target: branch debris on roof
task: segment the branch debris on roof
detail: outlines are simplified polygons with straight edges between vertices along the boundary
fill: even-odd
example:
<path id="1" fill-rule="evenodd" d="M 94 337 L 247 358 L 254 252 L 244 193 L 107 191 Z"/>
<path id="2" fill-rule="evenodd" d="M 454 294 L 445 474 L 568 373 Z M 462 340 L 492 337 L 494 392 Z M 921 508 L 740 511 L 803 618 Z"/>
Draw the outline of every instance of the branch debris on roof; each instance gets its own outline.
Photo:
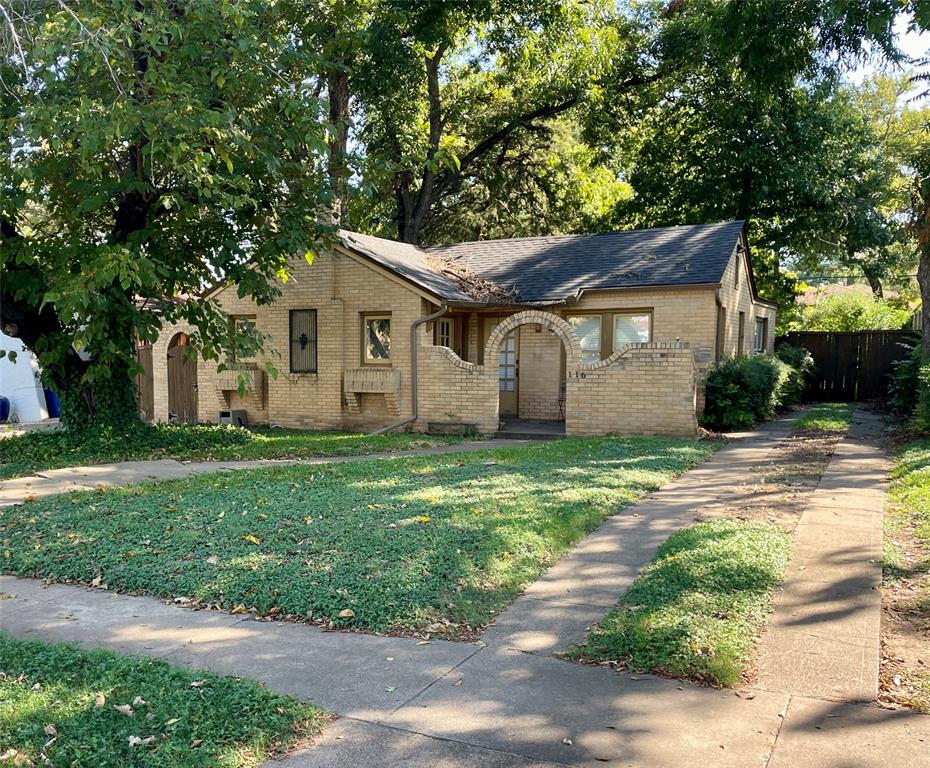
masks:
<path id="1" fill-rule="evenodd" d="M 480 277 L 454 261 L 447 260 L 431 254 L 425 254 L 425 263 L 432 270 L 441 274 L 453 282 L 456 287 L 475 301 L 484 302 L 517 303 L 517 297 L 514 293 L 489 280 Z"/>

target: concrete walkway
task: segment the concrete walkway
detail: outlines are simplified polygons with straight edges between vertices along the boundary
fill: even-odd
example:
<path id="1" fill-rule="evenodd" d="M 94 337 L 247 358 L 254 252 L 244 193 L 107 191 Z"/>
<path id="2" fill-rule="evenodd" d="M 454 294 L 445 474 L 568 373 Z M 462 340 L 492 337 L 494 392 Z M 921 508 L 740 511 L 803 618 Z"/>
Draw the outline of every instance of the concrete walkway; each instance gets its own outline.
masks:
<path id="1" fill-rule="evenodd" d="M 880 645 L 883 509 L 890 463 L 877 443 L 883 424 L 877 416 L 857 410 L 848 436 L 838 443 L 830 463 L 804 511 L 795 532 L 788 575 L 780 591 L 763 640 L 759 671 L 759 684 L 766 689 L 848 701 L 874 701 L 878 696 Z"/>
<path id="2" fill-rule="evenodd" d="M 310 626 L 258 621 L 217 612 L 188 610 L 154 600 L 64 586 L 43 587 L 39 581 L 0 577 L 2 628 L 18 636 L 62 640 L 165 658 L 174 663 L 257 678 L 273 689 L 319 703 L 342 715 L 314 747 L 292 754 L 275 768 L 358 766 L 549 768 L 560 765 L 701 767 L 840 768 L 893 765 L 903 768 L 923 768 L 930 746 L 930 717 L 834 702 L 792 689 L 720 691 L 648 675 L 616 674 L 607 668 L 573 665 L 548 654 L 582 637 L 587 623 L 605 613 L 651 551 L 668 533 L 686 523 L 707 496 L 740 499 L 748 468 L 764 458 L 791 426 L 782 421 L 732 444 L 706 463 L 600 527 L 505 611 L 478 644 L 435 641 L 421 646 L 414 639 L 325 632 Z M 841 473 L 824 478 L 835 493 L 844 489 Z"/>
<path id="3" fill-rule="evenodd" d="M 176 480 L 200 474 L 302 464 L 307 465 L 326 464 L 479 451 L 528 444 L 528 440 L 493 439 L 480 441 L 471 441 L 428 448 L 361 455 L 283 459 L 215 461 L 181 461 L 170 459 L 119 462 L 48 470 L 31 476 L 0 481 L 0 507 L 23 503 L 27 497 L 37 498 L 63 493 L 130 485 L 161 480 Z"/>

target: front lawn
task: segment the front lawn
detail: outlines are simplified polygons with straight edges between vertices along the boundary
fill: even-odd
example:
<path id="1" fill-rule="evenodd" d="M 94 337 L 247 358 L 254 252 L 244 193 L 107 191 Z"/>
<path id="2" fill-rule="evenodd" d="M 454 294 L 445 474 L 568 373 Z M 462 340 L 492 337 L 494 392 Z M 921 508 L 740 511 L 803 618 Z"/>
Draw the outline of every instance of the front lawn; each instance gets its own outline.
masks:
<path id="1" fill-rule="evenodd" d="M 6 572 L 107 585 L 111 590 L 181 597 L 235 611 L 251 610 L 379 631 L 427 631 L 470 637 L 543 570 L 603 520 L 712 454 L 716 446 L 709 442 L 648 438 L 602 438 L 558 441 L 478 453 L 372 461 L 323 466 L 294 466 L 197 477 L 180 481 L 46 498 L 21 506 L 0 509 L 0 560 Z"/>
<path id="2" fill-rule="evenodd" d="M 584 644 L 568 655 L 583 661 L 613 661 L 626 668 L 695 679 L 717 685 L 737 686 L 746 674 L 753 647 L 753 640 L 771 608 L 772 593 L 781 581 L 789 557 L 790 535 L 766 523 L 730 520 L 707 521 L 675 533 L 660 547 L 651 565 L 638 577 L 616 608 L 595 627 Z"/>
<path id="3" fill-rule="evenodd" d="M 905 445 L 899 454 L 891 478 L 890 501 L 885 516 L 885 531 L 883 604 L 886 610 L 883 619 L 883 635 L 888 645 L 888 658 L 882 669 L 883 697 L 899 705 L 909 706 L 930 714 L 930 640 L 927 635 L 927 628 L 930 624 L 930 440 L 918 440 Z"/>
<path id="4" fill-rule="evenodd" d="M 242 768 L 259 765 L 297 741 L 317 734 L 327 719 L 322 710 L 273 693 L 250 681 L 185 670 L 157 661 L 99 651 L 83 651 L 68 645 L 19 640 L 0 634 L 0 764 L 14 766 L 93 766 L 99 768 L 134 766 L 181 768 L 223 766 Z"/>
<path id="5" fill-rule="evenodd" d="M 435 446 L 462 441 L 463 436 L 428 436 L 406 433 L 392 433 L 376 436 L 355 433 L 302 431 L 289 429 L 239 428 L 229 426 L 173 424 L 140 424 L 123 432 L 105 430 L 75 433 L 65 430 L 42 430 L 0 439 L 0 478 L 18 477 L 49 469 L 129 460 L 170 458 L 188 460 L 290 459 L 366 454 Z"/>

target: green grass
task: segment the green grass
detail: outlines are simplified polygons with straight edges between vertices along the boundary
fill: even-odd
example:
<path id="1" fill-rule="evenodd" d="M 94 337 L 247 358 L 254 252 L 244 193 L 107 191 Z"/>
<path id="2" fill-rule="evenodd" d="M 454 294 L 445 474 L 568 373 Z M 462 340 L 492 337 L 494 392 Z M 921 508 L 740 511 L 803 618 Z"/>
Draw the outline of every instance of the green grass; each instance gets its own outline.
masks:
<path id="1" fill-rule="evenodd" d="M 804 415 L 794 423 L 794 428 L 830 432 L 844 432 L 848 429 L 855 407 L 855 403 L 821 403 L 810 407 Z"/>
<path id="2" fill-rule="evenodd" d="M 83 651 L 71 645 L 16 640 L 0 632 L 0 752 L 2 765 L 92 766 L 100 768 L 132 766 L 186 768 L 197 766 L 257 766 L 297 740 L 317 734 L 327 718 L 319 709 L 273 693 L 250 681 L 184 670 L 166 663 L 102 651 Z M 132 716 L 113 708 L 129 704 Z M 130 737 L 145 741 L 131 746 Z"/>
<path id="3" fill-rule="evenodd" d="M 789 557 L 789 535 L 764 523 L 719 520 L 701 523 L 672 535 L 659 549 L 654 560 L 636 580 L 615 609 L 596 626 L 583 645 L 573 650 L 569 656 L 586 661 L 618 661 L 632 669 L 701 680 L 716 685 L 737 686 L 745 675 L 752 653 L 753 639 L 771 608 L 771 595 L 780 582 Z"/>
<path id="4" fill-rule="evenodd" d="M 913 590 L 912 608 L 926 621 L 930 621 L 930 440 L 924 439 L 906 444 L 900 452 L 891 475 L 890 497 L 892 502 L 887 508 L 885 516 L 884 573 L 886 583 L 902 582 Z M 903 687 L 896 697 L 898 701 L 925 713 L 930 713 L 930 669 L 926 666 L 913 665 L 903 671 Z"/>
<path id="5" fill-rule="evenodd" d="M 297 616 L 380 631 L 425 629 L 435 622 L 450 622 L 447 632 L 466 636 L 506 605 L 521 589 L 601 521 L 710 455 L 716 447 L 712 443 L 654 438 L 605 438 L 561 441 L 477 453 L 373 461 L 324 466 L 296 466 L 196 477 L 181 481 L 46 498 L 22 506 L 0 508 L 0 562 L 5 570 L 31 576 L 88 582 L 98 577 L 111 589 L 163 596 L 183 596 L 225 608 Z"/>
<path id="6" fill-rule="evenodd" d="M 463 436 L 426 436 L 418 434 L 394 433 L 376 436 L 338 432 L 315 432 L 286 429 L 251 428 L 245 429 L 228 426 L 172 424 L 141 424 L 124 432 L 102 431 L 75 433 L 66 430 L 37 431 L 0 439 L 0 479 L 28 475 L 47 469 L 138 459 L 225 460 L 301 458 L 369 454 L 378 452 L 410 449 L 459 442 Z"/>

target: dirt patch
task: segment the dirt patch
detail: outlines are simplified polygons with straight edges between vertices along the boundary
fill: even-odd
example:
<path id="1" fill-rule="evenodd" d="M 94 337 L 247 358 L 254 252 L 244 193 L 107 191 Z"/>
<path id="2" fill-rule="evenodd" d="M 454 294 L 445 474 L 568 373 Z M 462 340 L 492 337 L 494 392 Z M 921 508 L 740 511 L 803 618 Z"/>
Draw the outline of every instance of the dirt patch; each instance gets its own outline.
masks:
<path id="1" fill-rule="evenodd" d="M 816 488 L 833 454 L 836 445 L 843 435 L 839 433 L 814 430 L 801 429 L 794 431 L 771 451 L 765 460 L 753 466 L 742 484 L 722 491 L 717 501 L 702 508 L 696 519 L 732 518 L 768 522 L 790 532 L 794 530 L 811 494 Z"/>

